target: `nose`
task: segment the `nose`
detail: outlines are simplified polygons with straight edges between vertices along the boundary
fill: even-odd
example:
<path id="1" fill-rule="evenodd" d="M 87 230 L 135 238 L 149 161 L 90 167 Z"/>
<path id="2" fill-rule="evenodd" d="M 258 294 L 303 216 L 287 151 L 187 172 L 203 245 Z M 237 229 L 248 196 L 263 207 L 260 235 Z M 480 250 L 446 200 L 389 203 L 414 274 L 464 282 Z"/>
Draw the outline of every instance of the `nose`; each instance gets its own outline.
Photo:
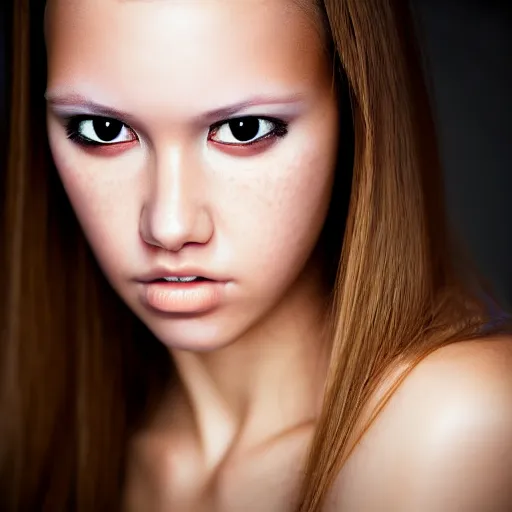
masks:
<path id="1" fill-rule="evenodd" d="M 206 244 L 211 238 L 213 234 L 213 222 L 205 203 L 204 197 L 205 187 L 202 182 L 200 169 L 181 150 L 174 148 L 165 155 L 155 159 L 154 163 L 148 173 L 150 183 L 148 196 L 142 207 L 140 222 L 140 237 L 148 244 L 175 253 L 188 244 Z"/>

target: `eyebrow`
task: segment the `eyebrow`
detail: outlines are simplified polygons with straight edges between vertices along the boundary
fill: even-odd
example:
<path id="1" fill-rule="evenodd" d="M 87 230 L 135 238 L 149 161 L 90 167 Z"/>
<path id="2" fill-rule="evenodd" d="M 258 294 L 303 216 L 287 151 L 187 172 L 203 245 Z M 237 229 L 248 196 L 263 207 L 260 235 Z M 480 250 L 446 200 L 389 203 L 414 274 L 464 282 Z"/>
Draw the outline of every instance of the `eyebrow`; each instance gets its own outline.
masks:
<path id="1" fill-rule="evenodd" d="M 231 117 L 251 107 L 257 106 L 281 104 L 294 104 L 304 102 L 304 95 L 300 93 L 296 93 L 286 96 L 255 96 L 245 100 L 200 114 L 197 119 L 208 122 L 213 122 Z M 62 94 L 47 92 L 45 95 L 46 100 L 50 105 L 58 107 L 78 107 L 86 109 L 89 114 L 122 119 L 127 121 L 135 119 L 135 116 L 125 111 L 116 109 L 97 103 L 86 97 L 76 93 Z"/>

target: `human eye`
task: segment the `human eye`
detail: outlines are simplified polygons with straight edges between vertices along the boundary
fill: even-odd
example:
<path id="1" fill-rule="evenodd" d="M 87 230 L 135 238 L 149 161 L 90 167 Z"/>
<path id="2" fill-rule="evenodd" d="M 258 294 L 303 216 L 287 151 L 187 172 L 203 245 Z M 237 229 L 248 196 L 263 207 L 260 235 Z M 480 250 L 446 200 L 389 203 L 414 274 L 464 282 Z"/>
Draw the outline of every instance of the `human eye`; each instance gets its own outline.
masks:
<path id="1" fill-rule="evenodd" d="M 287 124 L 283 121 L 277 119 L 271 118 L 251 116 L 245 116 L 231 119 L 214 125 L 210 130 L 209 139 L 218 144 L 229 146 L 249 146 L 261 142 L 265 140 L 284 137 L 288 133 Z"/>
<path id="2" fill-rule="evenodd" d="M 126 125 L 118 120 L 111 118 L 99 116 L 83 115 L 71 116 L 66 122 L 66 127 L 67 137 L 75 143 L 86 146 L 104 146 L 130 142 L 136 140 L 137 138 L 133 131 Z"/>

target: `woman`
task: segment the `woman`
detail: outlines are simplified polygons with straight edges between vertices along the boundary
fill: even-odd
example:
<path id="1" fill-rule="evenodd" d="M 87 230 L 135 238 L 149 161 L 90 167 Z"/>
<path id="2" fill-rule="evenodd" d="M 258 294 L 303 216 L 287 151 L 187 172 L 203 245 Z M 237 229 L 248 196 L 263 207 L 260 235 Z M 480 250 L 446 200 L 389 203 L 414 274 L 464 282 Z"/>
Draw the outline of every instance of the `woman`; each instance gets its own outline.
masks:
<path id="1" fill-rule="evenodd" d="M 512 354 L 508 319 L 491 311 L 474 276 L 454 247 L 445 222 L 437 147 L 410 16 L 404 2 L 385 0 L 222 0 L 190 2 L 129 0 L 27 0 L 15 2 L 11 137 L 7 184 L 4 287 L 6 294 L 2 331 L 2 478 L 4 510 L 249 511 L 398 511 L 507 510 L 512 502 L 510 491 L 512 422 Z"/>

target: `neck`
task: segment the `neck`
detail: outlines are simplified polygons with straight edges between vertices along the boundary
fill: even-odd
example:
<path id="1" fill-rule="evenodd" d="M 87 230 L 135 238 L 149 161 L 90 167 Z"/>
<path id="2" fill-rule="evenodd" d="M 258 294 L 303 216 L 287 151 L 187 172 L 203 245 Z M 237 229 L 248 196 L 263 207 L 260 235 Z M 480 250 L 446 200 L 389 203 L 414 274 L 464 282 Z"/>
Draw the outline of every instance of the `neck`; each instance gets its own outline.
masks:
<path id="1" fill-rule="evenodd" d="M 228 346 L 210 353 L 201 353 L 172 350 L 173 355 L 182 383 L 184 400 L 188 404 L 185 409 L 191 417 L 207 465 L 214 468 L 236 444 L 238 449 L 250 449 L 297 427 L 305 425 L 314 421 L 320 409 L 329 354 L 329 350 L 324 333 L 326 299 L 318 285 L 318 279 L 300 279 L 289 293 L 265 320 Z"/>

